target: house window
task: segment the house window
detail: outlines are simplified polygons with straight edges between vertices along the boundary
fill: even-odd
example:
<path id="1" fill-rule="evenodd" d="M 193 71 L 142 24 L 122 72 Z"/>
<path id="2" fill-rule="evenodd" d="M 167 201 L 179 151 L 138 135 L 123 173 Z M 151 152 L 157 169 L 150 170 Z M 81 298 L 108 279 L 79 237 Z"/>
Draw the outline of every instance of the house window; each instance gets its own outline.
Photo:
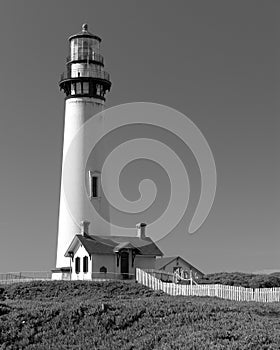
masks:
<path id="1" fill-rule="evenodd" d="M 75 262 L 75 271 L 77 275 L 80 271 L 80 258 L 78 257 L 76 257 Z"/>
<path id="2" fill-rule="evenodd" d="M 89 188 L 90 198 L 99 198 L 100 196 L 100 173 L 96 172 L 91 172 L 90 170 L 89 175 Z"/>
<path id="3" fill-rule="evenodd" d="M 84 256 L 83 261 L 83 272 L 86 273 L 88 272 L 88 257 L 86 256 Z"/>
<path id="4" fill-rule="evenodd" d="M 100 269 L 100 272 L 105 273 L 107 273 L 107 268 L 104 266 L 103 265 Z"/>

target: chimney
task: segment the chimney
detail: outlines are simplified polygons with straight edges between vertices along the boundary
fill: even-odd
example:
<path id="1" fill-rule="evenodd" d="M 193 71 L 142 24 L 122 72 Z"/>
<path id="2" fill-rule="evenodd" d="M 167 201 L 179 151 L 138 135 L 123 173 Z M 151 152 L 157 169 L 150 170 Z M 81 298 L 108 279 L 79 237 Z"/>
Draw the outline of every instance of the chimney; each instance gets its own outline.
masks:
<path id="1" fill-rule="evenodd" d="M 146 225 L 147 227 L 146 223 L 139 223 L 136 225 L 137 231 L 137 237 L 141 239 L 145 239 L 146 237 L 145 235 Z"/>
<path id="2" fill-rule="evenodd" d="M 81 232 L 80 233 L 84 236 L 89 235 L 88 229 L 89 227 L 90 222 L 85 220 L 83 222 L 82 220 L 80 224 L 80 228 Z"/>

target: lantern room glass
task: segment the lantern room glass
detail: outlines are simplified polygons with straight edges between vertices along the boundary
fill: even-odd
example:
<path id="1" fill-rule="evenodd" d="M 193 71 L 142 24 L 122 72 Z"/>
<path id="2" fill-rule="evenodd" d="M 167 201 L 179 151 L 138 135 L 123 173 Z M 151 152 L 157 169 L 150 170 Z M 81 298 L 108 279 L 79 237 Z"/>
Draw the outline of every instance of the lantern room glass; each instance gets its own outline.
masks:
<path id="1" fill-rule="evenodd" d="M 97 39 L 93 38 L 85 37 L 77 37 L 79 38 L 74 38 L 71 40 L 70 49 L 70 54 L 71 60 L 94 60 L 94 56 L 99 54 L 100 44 L 100 43 Z"/>

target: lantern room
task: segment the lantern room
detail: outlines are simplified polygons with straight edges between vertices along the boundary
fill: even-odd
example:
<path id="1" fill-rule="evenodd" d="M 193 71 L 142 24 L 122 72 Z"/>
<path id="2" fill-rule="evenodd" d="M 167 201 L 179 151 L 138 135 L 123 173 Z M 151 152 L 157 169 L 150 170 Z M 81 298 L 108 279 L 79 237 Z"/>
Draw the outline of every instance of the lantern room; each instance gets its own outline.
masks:
<path id="1" fill-rule="evenodd" d="M 69 37 L 69 55 L 66 60 L 66 71 L 61 75 L 61 79 L 59 83 L 60 87 L 66 93 L 66 98 L 79 97 L 93 97 L 105 101 L 106 93 L 110 90 L 111 84 L 109 74 L 104 69 L 104 61 L 103 57 L 100 53 L 100 46 L 101 38 L 89 32 L 87 24 L 83 24 L 82 31 Z"/>
<path id="2" fill-rule="evenodd" d="M 70 53 L 69 57 L 71 61 L 81 61 L 79 60 L 97 61 L 99 55 L 101 38 L 95 35 L 91 34 L 88 30 L 87 24 L 82 25 L 82 31 L 76 35 L 72 35 L 69 39 L 70 43 Z"/>

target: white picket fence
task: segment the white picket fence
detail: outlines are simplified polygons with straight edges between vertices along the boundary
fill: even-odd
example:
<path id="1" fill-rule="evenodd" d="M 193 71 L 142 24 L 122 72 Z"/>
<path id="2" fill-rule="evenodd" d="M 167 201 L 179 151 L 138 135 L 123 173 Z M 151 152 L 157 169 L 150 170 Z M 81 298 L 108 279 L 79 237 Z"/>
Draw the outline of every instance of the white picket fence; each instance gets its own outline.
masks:
<path id="1" fill-rule="evenodd" d="M 223 285 L 218 284 L 198 285 L 182 285 L 180 284 L 163 282 L 150 274 L 138 268 L 136 270 L 136 281 L 154 290 L 160 290 L 170 295 L 175 296 L 181 295 L 186 296 L 215 296 L 220 298 L 238 301 L 247 301 L 270 302 L 280 302 L 280 287 L 274 288 L 259 288 L 257 289 Z"/>

